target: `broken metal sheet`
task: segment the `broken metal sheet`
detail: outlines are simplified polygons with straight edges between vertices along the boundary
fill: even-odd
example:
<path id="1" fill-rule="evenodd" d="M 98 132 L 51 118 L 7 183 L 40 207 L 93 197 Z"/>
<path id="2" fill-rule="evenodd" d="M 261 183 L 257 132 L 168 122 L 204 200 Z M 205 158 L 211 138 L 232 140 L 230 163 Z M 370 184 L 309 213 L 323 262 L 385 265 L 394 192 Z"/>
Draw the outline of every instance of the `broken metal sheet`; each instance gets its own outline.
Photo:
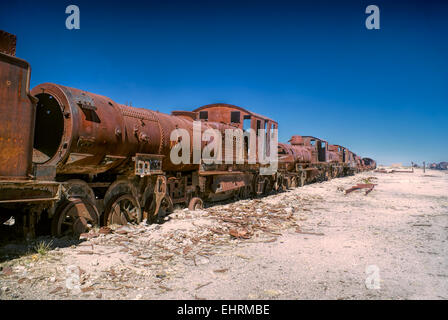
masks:
<path id="1" fill-rule="evenodd" d="M 366 195 L 372 191 L 374 189 L 375 185 L 376 184 L 358 184 L 344 191 L 345 195 L 346 194 L 350 193 L 356 190 L 365 189 L 366 189 L 365 194 Z"/>

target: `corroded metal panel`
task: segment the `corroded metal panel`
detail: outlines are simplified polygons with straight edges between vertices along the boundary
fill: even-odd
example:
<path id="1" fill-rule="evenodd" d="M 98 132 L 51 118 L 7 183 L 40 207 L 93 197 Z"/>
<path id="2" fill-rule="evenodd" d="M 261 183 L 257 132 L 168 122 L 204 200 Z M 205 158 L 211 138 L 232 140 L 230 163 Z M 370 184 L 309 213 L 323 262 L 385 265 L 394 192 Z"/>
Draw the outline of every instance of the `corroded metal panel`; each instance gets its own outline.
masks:
<path id="1" fill-rule="evenodd" d="M 34 121 L 35 111 L 34 101 L 29 94 L 30 65 L 27 62 L 10 55 L 0 53 L 0 161 L 0 179 L 27 179 L 31 173 L 31 164 L 33 144 Z"/>
<path id="2" fill-rule="evenodd" d="M 6 32 L 2 30 L 0 30 L 0 52 L 3 53 L 13 56 L 15 56 L 16 50 L 16 36 L 12 34 Z"/>

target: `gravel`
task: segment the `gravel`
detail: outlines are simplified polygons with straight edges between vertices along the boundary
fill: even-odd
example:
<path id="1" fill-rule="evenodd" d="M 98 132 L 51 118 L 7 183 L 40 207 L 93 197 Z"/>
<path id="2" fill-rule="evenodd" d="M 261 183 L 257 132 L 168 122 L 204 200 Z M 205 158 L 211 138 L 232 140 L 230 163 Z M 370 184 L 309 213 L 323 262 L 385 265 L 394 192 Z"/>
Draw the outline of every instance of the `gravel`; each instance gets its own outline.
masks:
<path id="1" fill-rule="evenodd" d="M 162 224 L 113 227 L 107 229 L 93 230 L 79 241 L 43 238 L 34 241 L 50 243 L 51 250 L 38 254 L 33 252 L 34 243 L 11 243 L 0 247 L 0 299 L 448 299 L 448 248 L 447 243 L 448 219 L 448 173 L 441 171 L 422 171 L 417 169 L 414 173 L 386 173 L 366 172 L 357 175 L 314 184 L 262 198 L 215 205 L 199 211 L 177 210 Z M 376 185 L 367 196 L 362 189 L 345 195 L 343 191 L 359 183 L 365 183 L 367 179 Z"/>

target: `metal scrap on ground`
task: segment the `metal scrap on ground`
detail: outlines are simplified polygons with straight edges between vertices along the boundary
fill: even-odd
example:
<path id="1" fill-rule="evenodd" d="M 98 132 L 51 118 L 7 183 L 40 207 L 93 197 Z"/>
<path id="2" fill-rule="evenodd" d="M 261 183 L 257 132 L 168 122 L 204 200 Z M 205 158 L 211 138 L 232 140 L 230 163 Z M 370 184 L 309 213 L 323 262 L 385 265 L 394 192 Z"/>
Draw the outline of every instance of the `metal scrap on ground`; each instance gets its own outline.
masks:
<path id="1" fill-rule="evenodd" d="M 370 183 L 368 184 L 358 184 L 344 191 L 345 195 L 346 194 L 350 193 L 356 190 L 364 189 L 368 189 L 365 191 L 365 195 L 366 195 L 372 191 L 374 189 L 375 185 Z"/>
<path id="2" fill-rule="evenodd" d="M 393 170 L 382 169 L 378 169 L 373 172 L 384 173 L 414 173 L 414 171 L 412 170 L 399 170 L 391 169 Z"/>

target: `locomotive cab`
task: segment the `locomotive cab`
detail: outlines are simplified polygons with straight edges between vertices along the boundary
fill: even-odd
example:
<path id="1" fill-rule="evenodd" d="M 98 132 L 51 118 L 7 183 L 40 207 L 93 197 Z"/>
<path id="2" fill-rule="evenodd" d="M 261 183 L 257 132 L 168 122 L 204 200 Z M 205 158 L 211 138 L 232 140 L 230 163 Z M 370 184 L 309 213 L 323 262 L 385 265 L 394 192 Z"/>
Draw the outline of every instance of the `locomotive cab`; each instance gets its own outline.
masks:
<path id="1" fill-rule="evenodd" d="M 306 145 L 312 148 L 315 152 L 315 158 L 317 162 L 327 162 L 327 157 L 328 145 L 327 141 L 311 136 L 303 136 L 304 142 L 305 140 L 305 145 Z"/>
<path id="2" fill-rule="evenodd" d="M 222 103 L 216 103 L 203 106 L 192 111 L 198 114 L 197 119 L 206 122 L 214 122 L 226 124 L 242 130 L 246 134 L 250 130 L 254 130 L 257 141 L 254 142 L 250 141 L 249 135 L 245 134 L 244 139 L 244 147 L 245 157 L 250 154 L 251 145 L 255 147 L 258 151 L 258 139 L 265 139 L 266 148 L 265 149 L 266 155 L 270 156 L 270 139 L 272 130 L 278 129 L 278 123 L 271 119 L 255 113 L 238 106 Z M 260 137 L 261 130 L 264 130 L 264 136 Z M 256 153 L 257 160 L 258 162 L 258 153 Z"/>

